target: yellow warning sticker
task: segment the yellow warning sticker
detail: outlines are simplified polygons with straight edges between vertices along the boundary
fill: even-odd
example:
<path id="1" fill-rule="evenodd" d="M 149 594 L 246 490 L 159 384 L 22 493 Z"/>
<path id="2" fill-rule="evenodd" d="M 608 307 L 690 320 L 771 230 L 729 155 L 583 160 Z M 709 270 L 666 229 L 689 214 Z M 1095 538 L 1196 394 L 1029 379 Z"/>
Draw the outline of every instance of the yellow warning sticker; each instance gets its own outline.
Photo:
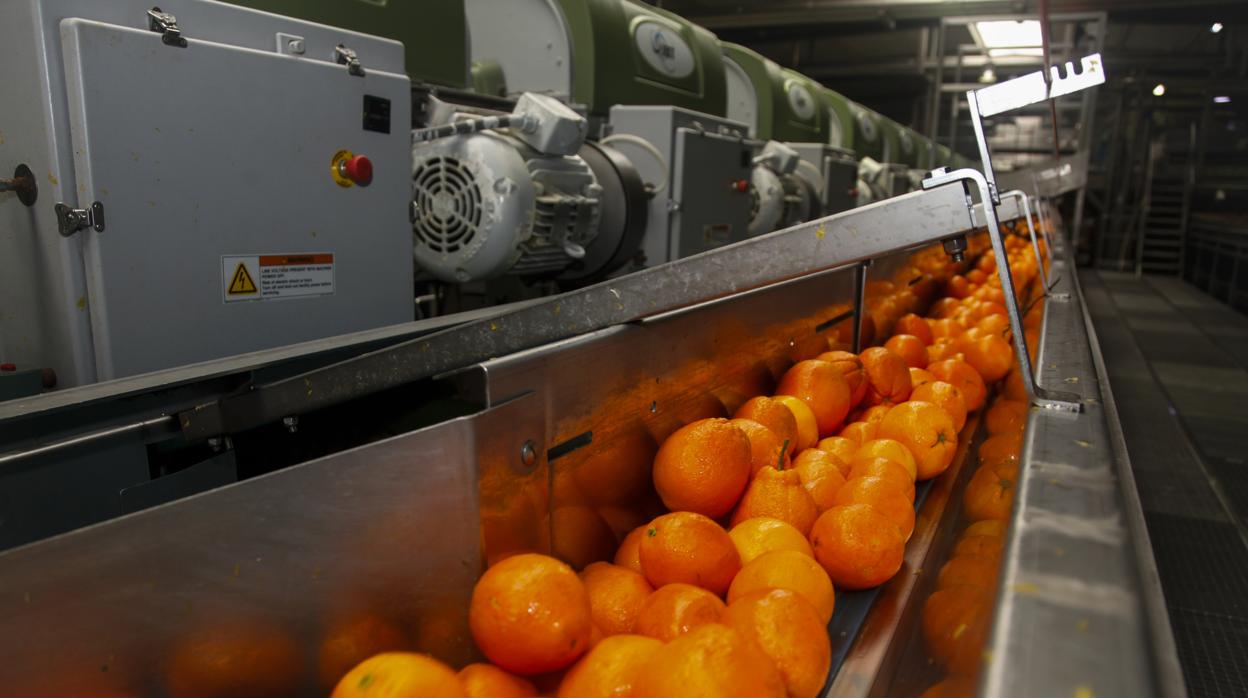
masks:
<path id="1" fill-rule="evenodd" d="M 335 289 L 335 254 L 326 252 L 309 253 L 260 254 L 248 255 L 230 255 L 221 257 L 222 288 L 224 302 L 259 301 L 311 296 L 332 295 Z"/>
<path id="2" fill-rule="evenodd" d="M 236 267 L 235 271 L 226 292 L 226 296 L 245 295 L 250 295 L 257 294 L 258 290 L 253 280 L 244 263 L 239 262 Z"/>

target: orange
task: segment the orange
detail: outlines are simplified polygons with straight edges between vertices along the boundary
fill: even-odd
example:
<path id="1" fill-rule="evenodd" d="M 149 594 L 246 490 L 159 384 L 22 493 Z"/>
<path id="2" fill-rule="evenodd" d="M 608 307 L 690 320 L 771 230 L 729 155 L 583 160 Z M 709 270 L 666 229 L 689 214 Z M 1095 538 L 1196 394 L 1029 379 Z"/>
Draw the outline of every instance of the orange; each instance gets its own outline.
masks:
<path id="1" fill-rule="evenodd" d="M 813 558 L 813 552 L 804 534 L 788 523 L 774 518 L 758 517 L 742 521 L 729 530 L 729 535 L 737 549 L 743 565 L 766 553 L 781 550 L 791 550 L 805 554 Z"/>
<path id="2" fill-rule="evenodd" d="M 229 619 L 217 621 L 208 627 L 193 633 L 173 650 L 169 665 L 167 693 L 173 698 L 222 697 L 244 695 L 261 697 L 294 695 L 305 670 L 301 649 L 292 636 L 280 629 L 258 621 Z"/>
<path id="3" fill-rule="evenodd" d="M 880 426 L 880 437 L 897 440 L 907 447 L 914 455 L 917 467 L 917 480 L 927 480 L 940 474 L 950 465 L 957 449 L 957 435 L 952 418 L 941 408 L 931 403 L 919 401 L 909 401 L 893 409 Z"/>
<path id="4" fill-rule="evenodd" d="M 639 555 L 642 568 L 646 577 L 656 588 L 670 583 L 684 583 L 699 586 L 722 596 L 741 566 L 740 558 L 728 533 L 714 521 L 702 515 L 690 512 L 674 512 L 656 518 L 648 526 L 645 538 L 641 541 Z"/>
<path id="5" fill-rule="evenodd" d="M 524 675 L 554 671 L 570 664 L 588 649 L 593 622 L 589 596 L 584 585 L 571 568 L 559 560 L 543 555 L 529 553 L 506 558 L 488 569 L 474 587 L 469 610 L 469 625 L 477 646 L 490 661 L 508 671 Z"/>
<path id="6" fill-rule="evenodd" d="M 976 522 L 969 525 L 962 535 L 962 539 L 975 535 L 994 536 L 992 537 L 1003 538 L 1006 530 L 1006 522 L 995 520 L 985 520 Z"/>
<path id="7" fill-rule="evenodd" d="M 860 421 L 849 424 L 841 431 L 840 436 L 846 438 L 850 439 L 858 443 L 863 443 L 875 439 L 878 432 L 878 422 L 864 422 Z"/>
<path id="8" fill-rule="evenodd" d="M 638 615 L 634 630 L 638 634 L 652 637 L 667 643 L 701 625 L 720 622 L 726 606 L 719 597 L 704 589 L 686 584 L 677 583 L 662 586 L 647 599 Z"/>
<path id="9" fill-rule="evenodd" d="M 991 598 L 981 587 L 967 586 L 957 586 L 936 591 L 925 602 L 922 614 L 921 629 L 930 656 L 952 673 L 969 674 L 976 671 L 980 665 L 983 646 L 987 638 Z"/>
<path id="10" fill-rule="evenodd" d="M 860 358 L 851 352 L 837 350 L 820 354 L 817 359 L 830 363 L 840 371 L 850 389 L 851 395 L 851 405 L 855 406 L 859 404 L 865 396 L 868 387 L 866 373 Z"/>
<path id="11" fill-rule="evenodd" d="M 960 433 L 966 421 L 967 412 L 965 399 L 957 388 L 945 381 L 932 381 L 914 390 L 911 395 L 911 400 L 922 401 L 932 403 L 945 410 L 953 420 L 954 430 Z"/>
<path id="12" fill-rule="evenodd" d="M 925 383 L 933 381 L 937 379 L 929 372 L 925 369 L 910 367 L 909 371 L 911 379 L 912 389 L 916 389 Z"/>
<path id="13" fill-rule="evenodd" d="M 893 329 L 894 333 L 899 334 L 906 334 L 916 336 L 925 346 L 931 344 L 934 340 L 931 329 L 927 321 L 915 314 L 911 313 L 899 318 Z"/>
<path id="14" fill-rule="evenodd" d="M 824 438 L 818 442 L 817 448 L 834 456 L 838 459 L 838 464 L 843 475 L 847 475 L 850 467 L 851 462 L 860 445 L 858 440 L 842 436 Z"/>
<path id="15" fill-rule="evenodd" d="M 728 422 L 739 428 L 746 434 L 751 446 L 751 474 L 757 473 L 763 466 L 786 467 L 789 460 L 789 444 L 782 442 L 771 430 L 759 423 L 752 420 L 734 418 Z"/>
<path id="16" fill-rule="evenodd" d="M 790 414 L 794 417 L 797 425 L 796 438 L 793 452 L 799 452 L 814 445 L 819 439 L 819 431 L 816 416 L 810 407 L 800 398 L 789 395 L 776 395 L 772 399 L 778 401 L 790 410 Z"/>
<path id="17" fill-rule="evenodd" d="M 759 589 L 741 597 L 729 604 L 724 622 L 743 636 L 753 641 L 778 669 L 786 687 L 788 698 L 814 698 L 818 696 L 827 678 L 831 662 L 831 646 L 826 626 L 826 622 L 806 599 L 790 589 Z"/>
<path id="18" fill-rule="evenodd" d="M 851 395 L 849 385 L 839 369 L 827 361 L 810 360 L 799 362 L 789 369 L 781 378 L 775 392 L 780 395 L 789 395 L 800 398 L 808 405 L 815 416 L 819 435 L 824 436 L 832 435 L 842 425 L 851 405 Z"/>
<path id="19" fill-rule="evenodd" d="M 977 269 L 972 269 L 965 274 L 967 280 L 976 286 L 981 285 L 986 281 L 987 275 L 983 270 Z"/>
<path id="20" fill-rule="evenodd" d="M 448 666 L 426 655 L 407 652 L 388 652 L 373 656 L 354 667 L 341 679 L 331 694 L 331 698 L 366 698 L 372 696 L 387 698 L 422 698 L 426 696 L 436 696 L 450 698 L 468 698 L 455 672 Z M 245 689 L 235 695 L 256 695 L 253 691 Z"/>
<path id="21" fill-rule="evenodd" d="M 913 532 L 915 521 L 915 510 L 912 500 L 906 496 L 906 492 L 897 485 L 895 481 L 879 477 L 859 477 L 849 479 L 838 493 L 834 505 L 839 506 L 846 506 L 854 504 L 866 504 L 887 517 L 900 531 L 904 539 L 908 540 Z"/>
<path id="22" fill-rule="evenodd" d="M 965 400 L 968 413 L 976 411 L 984 405 L 987 395 L 987 390 L 982 377 L 972 366 L 964 361 L 953 359 L 947 359 L 928 365 L 927 370 L 938 379 L 951 384 L 960 390 Z"/>
<path id="23" fill-rule="evenodd" d="M 556 507 L 542 524 L 543 530 L 550 530 L 552 535 L 552 555 L 566 562 L 575 569 L 580 569 L 592 562 L 610 557 L 616 545 L 616 535 L 604 519 L 593 507 L 577 504 Z"/>
<path id="24" fill-rule="evenodd" d="M 459 670 L 458 677 L 467 698 L 533 698 L 537 696 L 536 688 L 528 681 L 489 664 L 481 663 L 472 663 Z"/>
<path id="25" fill-rule="evenodd" d="M 743 419 L 754 421 L 770 429 L 778 440 L 782 443 L 789 441 L 789 455 L 796 453 L 798 438 L 798 426 L 794 413 L 781 402 L 769 397 L 759 396 L 746 401 L 733 415 L 734 420 Z"/>
<path id="26" fill-rule="evenodd" d="M 825 624 L 829 621 L 834 611 L 835 597 L 833 584 L 827 573 L 814 558 L 795 551 L 775 551 L 760 556 L 744 567 L 731 586 L 727 597 L 730 604 L 752 592 L 774 588 L 788 589 L 800 595 L 810 603 Z"/>
<path id="27" fill-rule="evenodd" d="M 726 419 L 712 418 L 697 421 L 680 428 L 665 440 L 655 458 L 653 473 L 655 487 L 664 504 L 671 510 L 691 511 L 715 518 L 722 516 L 730 511 L 744 491 L 751 471 L 752 448 L 747 434 Z"/>
<path id="28" fill-rule="evenodd" d="M 958 345 L 968 362 L 981 376 L 986 383 L 994 383 L 1004 378 L 1012 366 L 1014 354 L 1010 343 L 998 335 L 991 334 L 967 338 Z"/>
<path id="29" fill-rule="evenodd" d="M 862 352 L 861 357 L 867 374 L 869 386 L 864 402 L 869 405 L 884 404 L 895 404 L 903 402 L 908 398 L 911 388 L 908 367 L 905 360 L 890 350 L 880 347 L 875 347 Z"/>
<path id="30" fill-rule="evenodd" d="M 966 555 L 997 559 L 999 560 L 1003 552 L 1004 542 L 999 535 L 964 535 L 958 541 L 952 554 L 956 557 Z"/>
<path id="31" fill-rule="evenodd" d="M 642 573 L 639 554 L 640 544 L 645 537 L 648 526 L 642 525 L 629 532 L 621 542 L 614 556 L 614 564 L 631 570 L 640 574 Z"/>
<path id="32" fill-rule="evenodd" d="M 844 483 L 849 466 L 838 457 L 829 452 L 817 448 L 806 450 L 799 454 L 794 466 L 803 486 L 808 493 L 820 513 L 831 506 L 837 492 Z"/>
<path id="33" fill-rule="evenodd" d="M 870 407 L 862 411 L 854 421 L 860 421 L 876 423 L 880 422 L 893 405 L 886 405 L 882 404 Z"/>
<path id="34" fill-rule="evenodd" d="M 992 250 L 983 255 L 976 261 L 975 268 L 979 269 L 988 274 L 991 274 L 996 271 L 996 263 L 995 254 Z"/>
<path id="35" fill-rule="evenodd" d="M 589 596 L 592 621 L 605 636 L 631 633 L 636 617 L 645 599 L 655 590 L 644 576 L 632 570 L 605 562 L 596 562 L 587 566 L 579 575 Z"/>
<path id="36" fill-rule="evenodd" d="M 918 698 L 971 698 L 975 696 L 976 683 L 973 678 L 961 677 L 950 677 L 931 686 L 921 694 Z"/>
<path id="37" fill-rule="evenodd" d="M 990 520 L 1008 521 L 1012 509 L 1017 475 L 1017 465 L 1009 463 L 998 463 L 981 467 L 970 480 L 964 494 L 964 512 L 967 518 L 973 521 Z"/>
<path id="38" fill-rule="evenodd" d="M 917 477 L 917 464 L 909 448 L 899 441 L 886 438 L 880 438 L 865 442 L 855 452 L 851 467 L 853 462 L 880 457 L 889 459 L 903 466 L 910 474 L 912 481 Z"/>
<path id="39" fill-rule="evenodd" d="M 1022 433 L 1018 432 L 1011 433 L 1001 433 L 990 436 L 982 442 L 978 450 L 979 464 L 986 465 L 1001 463 L 1018 463 L 1021 455 L 1022 439 Z"/>
<path id="40" fill-rule="evenodd" d="M 996 581 L 999 570 L 999 559 L 977 556 L 963 555 L 952 558 L 941 567 L 937 580 L 937 589 L 944 589 L 956 586 L 975 586 L 980 587 L 990 594 L 995 592 Z"/>
<path id="41" fill-rule="evenodd" d="M 961 299 L 968 297 L 974 290 L 971 283 L 966 277 L 959 275 L 955 275 L 946 283 L 946 291 L 950 297 Z"/>
<path id="42" fill-rule="evenodd" d="M 889 482 L 891 486 L 903 493 L 912 504 L 915 498 L 915 480 L 908 470 L 896 461 L 887 458 L 877 457 L 871 457 L 855 460 L 850 476 L 850 480 L 862 478 L 880 478 Z"/>
<path id="43" fill-rule="evenodd" d="M 798 472 L 792 469 L 780 470 L 768 466 L 760 470 L 749 485 L 731 519 L 731 526 L 747 519 L 758 517 L 776 518 L 792 525 L 806 536 L 818 515 L 815 503 L 805 488 Z"/>
<path id="44" fill-rule="evenodd" d="M 989 314 L 977 321 L 974 328 L 982 332 L 987 335 L 995 335 L 1009 341 L 1011 337 L 1011 329 L 1008 317 L 1004 315 Z M 991 304 L 985 303 L 979 307 L 982 307 L 996 304 Z"/>
<path id="45" fill-rule="evenodd" d="M 317 671 L 319 682 L 326 692 L 331 690 L 350 669 L 365 659 L 381 652 L 405 649 L 409 642 L 405 634 L 396 624 L 372 613 L 340 618 L 330 623 L 323 638 L 318 652 Z"/>
<path id="46" fill-rule="evenodd" d="M 923 368 L 927 363 L 927 345 L 914 335 L 906 334 L 896 334 L 884 343 L 884 347 L 901 357 L 908 367 Z"/>
<path id="47" fill-rule="evenodd" d="M 952 359 L 964 360 L 964 355 L 961 351 L 960 346 L 956 339 L 952 338 L 942 338 L 937 340 L 926 348 L 928 366 L 937 362 Z"/>
<path id="48" fill-rule="evenodd" d="M 936 318 L 946 318 L 961 307 L 958 299 L 946 297 L 940 299 L 933 303 L 928 313 L 929 317 Z M 929 322 L 929 326 L 933 323 Z"/>
<path id="49" fill-rule="evenodd" d="M 1002 396 L 1007 399 L 1020 402 L 1029 403 L 1030 397 L 1022 380 L 1018 362 L 1016 360 L 1009 374 L 1005 378 L 1002 390 Z"/>
<path id="50" fill-rule="evenodd" d="M 590 652 L 568 671 L 558 689 L 557 698 L 614 698 L 635 695 L 635 683 L 643 668 L 663 647 L 663 643 L 654 638 L 638 635 L 616 635 L 605 639 L 593 648 Z"/>
<path id="51" fill-rule="evenodd" d="M 879 585 L 891 578 L 901 568 L 905 547 L 905 540 L 897 527 L 891 520 L 868 505 L 854 504 L 835 507 L 823 513 L 812 528 L 811 539 L 816 558 L 826 571 L 836 587 L 847 590 L 865 589 Z"/>
<path id="52" fill-rule="evenodd" d="M 987 410 L 985 417 L 987 430 L 990 434 L 1013 433 L 1020 433 L 1024 430 L 1029 409 L 1027 403 L 1015 400 L 999 399 Z"/>
<path id="53" fill-rule="evenodd" d="M 933 344 L 942 339 L 951 339 L 956 337 L 966 330 L 966 327 L 959 321 L 951 317 L 931 321 L 930 325 L 933 337 Z"/>
<path id="54" fill-rule="evenodd" d="M 719 624 L 709 624 L 697 628 L 667 644 L 639 673 L 633 694 L 639 698 L 786 698 L 784 682 L 774 664 L 757 645 L 729 627 Z"/>

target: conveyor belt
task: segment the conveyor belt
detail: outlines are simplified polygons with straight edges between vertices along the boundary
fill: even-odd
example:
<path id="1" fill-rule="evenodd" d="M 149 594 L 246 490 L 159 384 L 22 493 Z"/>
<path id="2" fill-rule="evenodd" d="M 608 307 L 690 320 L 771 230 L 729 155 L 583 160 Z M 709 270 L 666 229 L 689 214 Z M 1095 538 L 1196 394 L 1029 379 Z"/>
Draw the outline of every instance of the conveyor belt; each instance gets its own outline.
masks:
<path id="1" fill-rule="evenodd" d="M 1243 455 L 1248 439 L 1248 350 L 1248 319 L 1178 280 L 1085 270 L 1079 275 L 1107 365 L 1137 483 L 1190 696 L 1248 696 L 1248 462 Z"/>

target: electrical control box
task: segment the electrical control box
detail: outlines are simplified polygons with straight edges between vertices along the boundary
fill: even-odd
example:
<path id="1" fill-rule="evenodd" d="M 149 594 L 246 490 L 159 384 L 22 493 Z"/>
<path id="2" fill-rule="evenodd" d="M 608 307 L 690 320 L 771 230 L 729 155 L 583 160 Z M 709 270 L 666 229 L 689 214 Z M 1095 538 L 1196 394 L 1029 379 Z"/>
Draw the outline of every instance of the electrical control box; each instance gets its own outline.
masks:
<path id="1" fill-rule="evenodd" d="M 819 183 L 823 186 L 818 196 L 823 208 L 820 215 L 828 215 L 851 209 L 857 204 L 858 163 L 851 151 L 819 143 L 791 143 L 787 145 L 797 151 L 802 160 L 817 169 L 820 175 Z"/>
<path id="2" fill-rule="evenodd" d="M 26 369 L 51 369 L 62 388 L 407 321 L 413 318 L 412 242 L 408 215 L 411 171 L 410 90 L 401 43 L 225 4 L 200 0 L 170 0 L 154 11 L 150 1 L 13 0 L 0 5 L 0 41 L 10 59 L 0 111 L 0 168 L 6 175 L 21 165 L 33 172 L 38 196 L 28 205 L 11 194 L 0 194 L 0 298 L 0 359 Z"/>

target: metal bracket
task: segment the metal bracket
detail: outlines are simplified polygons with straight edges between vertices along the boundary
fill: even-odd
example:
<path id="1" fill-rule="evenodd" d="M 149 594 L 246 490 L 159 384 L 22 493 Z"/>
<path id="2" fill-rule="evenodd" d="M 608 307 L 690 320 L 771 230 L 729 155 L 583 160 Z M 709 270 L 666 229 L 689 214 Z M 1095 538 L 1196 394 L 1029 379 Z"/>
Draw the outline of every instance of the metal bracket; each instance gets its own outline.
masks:
<path id="1" fill-rule="evenodd" d="M 173 14 L 162 11 L 160 7 L 154 7 L 147 12 L 149 30 L 161 34 L 162 42 L 166 45 L 183 48 L 187 47 L 187 41 L 183 36 L 176 18 Z"/>
<path id="2" fill-rule="evenodd" d="M 75 209 L 63 203 L 57 203 L 54 207 L 60 234 L 66 238 L 80 230 L 91 228 L 98 232 L 102 232 L 106 229 L 103 204 L 97 201 L 88 209 Z"/>
<path id="3" fill-rule="evenodd" d="M 996 266 L 1004 294 L 1022 379 L 1032 404 L 1045 408 L 1076 413 L 1083 409 L 1079 396 L 1070 393 L 1046 390 L 1038 384 L 1027 348 L 1023 324 L 1007 255 L 996 212 L 995 206 L 989 204 L 992 191 L 984 174 L 969 168 L 951 171 L 946 168 L 940 168 L 929 173 L 922 183 L 923 189 L 928 190 L 947 185 L 959 184 L 965 187 L 966 182 L 974 183 L 979 190 L 989 234 L 998 262 Z M 973 215 L 973 206 L 968 197 L 968 207 Z"/>
<path id="4" fill-rule="evenodd" d="M 334 54 L 336 63 L 346 65 L 349 74 L 362 77 L 366 74 L 356 52 L 342 44 L 338 44 L 335 48 Z"/>
<path id="5" fill-rule="evenodd" d="M 1019 200 L 1022 206 L 1033 252 L 1035 256 L 1042 285 L 1046 297 L 1052 297 L 1050 293 L 1052 286 L 1049 281 L 1045 265 L 1045 259 L 1040 250 L 1033 220 L 1029 197 L 1022 190 L 1012 190 L 1001 195 L 1002 199 L 1015 198 Z M 1046 248 L 1048 247 L 1046 238 Z"/>
<path id="6" fill-rule="evenodd" d="M 867 281 L 868 270 L 872 263 L 870 259 L 854 266 L 854 300 L 852 334 L 852 350 L 856 355 L 863 350 L 862 341 L 862 328 L 865 305 L 865 293 Z"/>

